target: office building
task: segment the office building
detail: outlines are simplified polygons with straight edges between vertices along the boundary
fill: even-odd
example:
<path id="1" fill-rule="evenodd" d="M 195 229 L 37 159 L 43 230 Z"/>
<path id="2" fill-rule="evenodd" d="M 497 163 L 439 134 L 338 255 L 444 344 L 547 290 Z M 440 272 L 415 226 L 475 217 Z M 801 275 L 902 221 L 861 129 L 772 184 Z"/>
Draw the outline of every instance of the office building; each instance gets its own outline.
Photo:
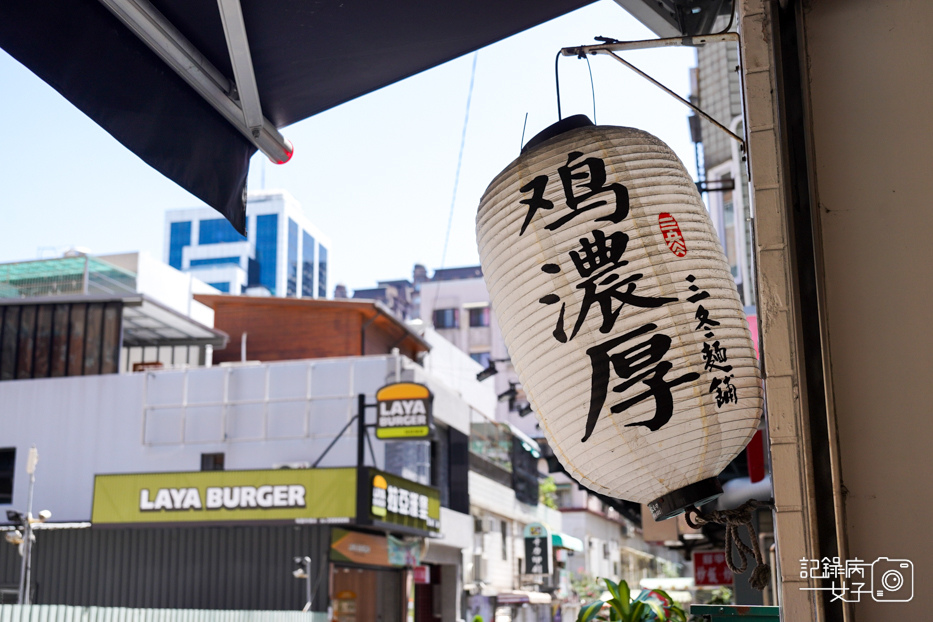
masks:
<path id="1" fill-rule="evenodd" d="M 163 260 L 174 268 L 190 273 L 224 293 L 251 293 L 281 297 L 326 297 L 328 282 L 328 251 L 331 243 L 304 215 L 298 202 L 286 191 L 249 192 L 247 203 L 247 237 L 240 234 L 211 207 L 167 210 Z"/>

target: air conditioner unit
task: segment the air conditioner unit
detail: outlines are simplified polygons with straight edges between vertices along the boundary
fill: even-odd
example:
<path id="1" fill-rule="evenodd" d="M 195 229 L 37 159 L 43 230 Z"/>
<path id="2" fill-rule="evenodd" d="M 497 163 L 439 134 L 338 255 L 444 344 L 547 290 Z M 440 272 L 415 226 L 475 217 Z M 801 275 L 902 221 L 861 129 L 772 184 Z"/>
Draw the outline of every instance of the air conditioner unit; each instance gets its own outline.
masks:
<path id="1" fill-rule="evenodd" d="M 477 583 L 486 579 L 488 574 L 488 565 L 487 560 L 480 555 L 473 555 L 473 583 Z"/>
<path id="2" fill-rule="evenodd" d="M 303 461 L 298 461 L 296 462 L 289 462 L 273 464 L 272 467 L 274 469 L 307 469 L 311 468 L 311 463 Z"/>

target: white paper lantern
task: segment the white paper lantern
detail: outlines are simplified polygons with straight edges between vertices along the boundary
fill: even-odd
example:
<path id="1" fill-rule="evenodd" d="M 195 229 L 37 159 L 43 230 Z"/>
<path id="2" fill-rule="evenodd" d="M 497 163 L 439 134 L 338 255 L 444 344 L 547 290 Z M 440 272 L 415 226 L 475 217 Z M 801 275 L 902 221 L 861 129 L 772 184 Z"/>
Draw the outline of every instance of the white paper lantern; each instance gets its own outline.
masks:
<path id="1" fill-rule="evenodd" d="M 548 441 L 569 474 L 595 492 L 650 505 L 656 519 L 667 518 L 720 493 L 717 476 L 746 445 L 758 426 L 763 400 L 755 352 L 741 302 L 716 233 L 696 187 L 672 149 L 651 134 L 632 128 L 594 126 L 584 117 L 571 117 L 541 133 L 488 187 L 477 213 L 477 238 L 484 275 L 512 362 Z"/>

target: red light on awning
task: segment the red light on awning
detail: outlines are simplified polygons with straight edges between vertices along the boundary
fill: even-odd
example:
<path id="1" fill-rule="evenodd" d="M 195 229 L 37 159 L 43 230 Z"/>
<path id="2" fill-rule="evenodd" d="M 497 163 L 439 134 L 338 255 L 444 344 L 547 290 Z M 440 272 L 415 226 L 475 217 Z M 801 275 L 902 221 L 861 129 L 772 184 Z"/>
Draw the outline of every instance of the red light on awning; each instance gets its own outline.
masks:
<path id="1" fill-rule="evenodd" d="M 290 141 L 286 140 L 286 142 L 288 149 L 286 152 L 286 158 L 283 160 L 273 160 L 277 164 L 284 164 L 288 162 L 292 157 L 294 153 L 294 146 Z"/>

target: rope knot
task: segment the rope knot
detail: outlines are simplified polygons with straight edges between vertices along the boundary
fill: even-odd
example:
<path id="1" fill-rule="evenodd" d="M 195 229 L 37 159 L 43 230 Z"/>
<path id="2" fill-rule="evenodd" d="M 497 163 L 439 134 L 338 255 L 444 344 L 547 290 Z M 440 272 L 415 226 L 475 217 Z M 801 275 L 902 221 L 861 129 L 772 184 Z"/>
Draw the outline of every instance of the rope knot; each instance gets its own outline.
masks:
<path id="1" fill-rule="evenodd" d="M 748 567 L 747 555 L 755 559 L 756 565 L 749 579 L 749 584 L 761 592 L 770 582 L 771 569 L 764 561 L 759 545 L 756 531 L 752 523 L 752 510 L 762 507 L 772 507 L 768 504 L 751 499 L 737 508 L 728 510 L 714 511 L 704 515 L 696 507 L 686 510 L 685 517 L 687 522 L 693 529 L 698 529 L 703 525 L 713 523 L 720 524 L 726 527 L 725 556 L 727 565 L 734 574 L 743 574 Z M 747 528 L 752 546 L 748 546 L 740 539 L 738 528 L 743 525 Z M 734 549 L 738 550 L 740 563 L 736 564 L 732 554 Z"/>

